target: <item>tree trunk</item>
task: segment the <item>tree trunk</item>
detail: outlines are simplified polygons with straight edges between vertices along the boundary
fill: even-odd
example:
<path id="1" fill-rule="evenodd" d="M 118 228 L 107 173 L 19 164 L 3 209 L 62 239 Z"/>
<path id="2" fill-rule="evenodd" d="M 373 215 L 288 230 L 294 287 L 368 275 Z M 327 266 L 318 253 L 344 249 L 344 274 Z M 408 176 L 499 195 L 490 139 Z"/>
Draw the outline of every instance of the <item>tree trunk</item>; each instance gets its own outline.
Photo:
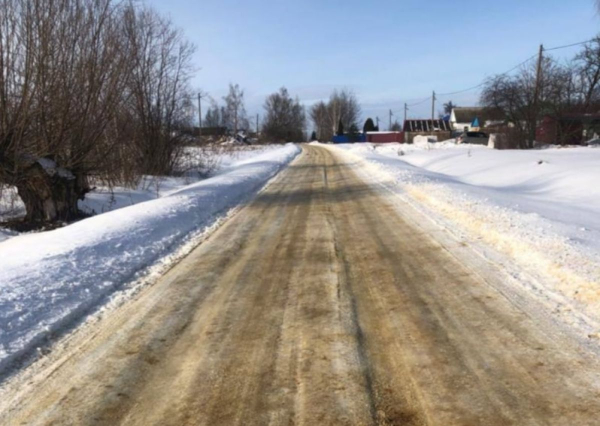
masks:
<path id="1" fill-rule="evenodd" d="M 85 194 L 89 190 L 84 176 L 77 177 L 64 169 L 60 170 L 49 171 L 36 163 L 28 171 L 22 182 L 16 185 L 18 193 L 26 207 L 26 222 L 47 222 L 70 221 L 82 216 L 78 208 L 78 200 L 83 199 Z"/>

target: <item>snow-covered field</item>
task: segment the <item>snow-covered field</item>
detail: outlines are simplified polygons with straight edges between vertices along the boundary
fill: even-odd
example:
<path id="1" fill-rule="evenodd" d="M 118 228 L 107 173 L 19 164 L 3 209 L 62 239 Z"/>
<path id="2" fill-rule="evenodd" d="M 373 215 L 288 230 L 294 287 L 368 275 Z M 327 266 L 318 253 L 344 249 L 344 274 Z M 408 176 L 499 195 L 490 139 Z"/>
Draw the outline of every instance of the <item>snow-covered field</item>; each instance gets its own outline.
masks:
<path id="1" fill-rule="evenodd" d="M 526 151 L 500 151 L 472 145 L 456 145 L 450 142 L 436 144 L 412 145 L 388 144 L 384 145 L 360 144 L 335 146 L 365 161 L 369 172 L 384 179 L 392 180 L 401 195 L 414 202 L 428 218 L 439 222 L 467 240 L 481 242 L 508 256 L 518 265 L 540 277 L 541 287 L 532 290 L 548 300 L 556 312 L 567 317 L 574 308 L 598 325 L 600 320 L 600 183 L 600 148 L 554 148 Z M 599 338 L 600 334 L 593 334 L 591 338 Z"/>
<path id="2" fill-rule="evenodd" d="M 58 332 L 77 323 L 83 318 L 110 303 L 118 303 L 165 268 L 169 263 L 191 249 L 234 208 L 255 194 L 283 167 L 301 151 L 295 144 L 222 156 L 217 176 L 187 185 L 185 179 L 168 179 L 156 188 L 117 191 L 118 201 L 105 204 L 110 194 L 104 193 L 95 194 L 85 205 L 94 207 L 97 212 L 112 210 L 53 231 L 18 235 L 0 242 L 0 373 L 15 359 L 46 343 Z"/>

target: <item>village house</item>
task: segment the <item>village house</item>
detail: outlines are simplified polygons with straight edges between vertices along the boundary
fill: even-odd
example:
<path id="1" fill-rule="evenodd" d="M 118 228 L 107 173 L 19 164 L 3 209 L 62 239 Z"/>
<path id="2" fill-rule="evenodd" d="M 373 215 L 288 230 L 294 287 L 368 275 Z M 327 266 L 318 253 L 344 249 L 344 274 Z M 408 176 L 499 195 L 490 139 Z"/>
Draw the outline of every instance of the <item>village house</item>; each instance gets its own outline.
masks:
<path id="1" fill-rule="evenodd" d="M 450 123 L 453 131 L 479 131 L 484 128 L 503 124 L 504 120 L 504 117 L 501 111 L 482 107 L 457 107 L 452 109 L 450 117 Z"/>
<path id="2" fill-rule="evenodd" d="M 418 119 L 409 119 L 404 122 L 403 130 L 404 136 L 404 142 L 409 143 L 413 143 L 414 138 L 417 136 L 431 136 L 436 137 L 438 141 L 446 140 L 451 138 L 451 127 L 449 122 L 444 120 Z"/>

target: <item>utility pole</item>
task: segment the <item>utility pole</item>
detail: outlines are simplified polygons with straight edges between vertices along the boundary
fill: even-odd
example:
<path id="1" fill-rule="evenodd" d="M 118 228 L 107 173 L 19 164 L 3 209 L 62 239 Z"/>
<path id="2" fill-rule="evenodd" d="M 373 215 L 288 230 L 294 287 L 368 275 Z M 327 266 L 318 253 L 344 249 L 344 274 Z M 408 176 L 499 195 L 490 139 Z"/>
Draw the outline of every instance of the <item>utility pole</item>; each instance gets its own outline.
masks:
<path id="1" fill-rule="evenodd" d="M 234 110 L 234 138 L 236 138 L 237 140 L 238 132 L 238 107 L 237 104 Z"/>
<path id="2" fill-rule="evenodd" d="M 544 49 L 543 44 L 541 44 L 539 49 L 539 53 L 537 65 L 536 80 L 535 92 L 535 96 L 534 98 L 537 105 L 539 94 L 542 75 L 542 71 L 543 55 Z"/>
<path id="3" fill-rule="evenodd" d="M 199 136 L 201 139 L 202 135 L 202 111 L 201 106 L 202 94 L 200 91 L 198 94 L 198 102 L 199 120 Z"/>
<path id="4" fill-rule="evenodd" d="M 432 98 L 432 125 L 433 127 L 433 122 L 435 119 L 435 103 L 437 99 L 436 100 L 436 95 L 435 91 L 433 91 Z"/>
<path id="5" fill-rule="evenodd" d="M 390 132 L 392 128 L 392 121 L 393 113 L 391 109 L 389 111 L 389 128 Z"/>
<path id="6" fill-rule="evenodd" d="M 378 132 L 379 130 L 380 118 L 378 117 L 376 117 L 377 126 Z"/>
<path id="7" fill-rule="evenodd" d="M 202 137 L 202 115 L 201 100 L 204 98 L 206 94 L 201 91 L 199 91 L 198 94 L 198 102 L 199 122 L 199 136 Z"/>
<path id="8" fill-rule="evenodd" d="M 257 140 L 259 136 L 259 115 L 257 112 L 256 119 L 256 130 Z"/>
<path id="9" fill-rule="evenodd" d="M 408 105 L 406 102 L 404 105 L 404 120 L 403 127 L 406 122 L 407 120 L 407 115 L 408 109 L 409 111 Z"/>
<path id="10" fill-rule="evenodd" d="M 534 121 L 530 136 L 531 140 L 530 142 L 533 147 L 534 140 L 535 142 L 537 124 L 539 112 L 538 107 L 542 81 L 543 75 L 543 59 L 544 47 L 542 43 L 539 49 L 539 53 L 537 65 L 536 78 L 535 90 L 534 95 Z"/>

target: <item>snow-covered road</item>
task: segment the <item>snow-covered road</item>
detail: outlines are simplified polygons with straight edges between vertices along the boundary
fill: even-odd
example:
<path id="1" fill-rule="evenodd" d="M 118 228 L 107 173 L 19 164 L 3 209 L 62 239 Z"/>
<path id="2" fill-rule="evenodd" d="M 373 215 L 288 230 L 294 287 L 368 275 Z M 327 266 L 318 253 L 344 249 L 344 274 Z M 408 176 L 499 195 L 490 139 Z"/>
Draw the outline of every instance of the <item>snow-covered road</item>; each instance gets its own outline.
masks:
<path id="1" fill-rule="evenodd" d="M 70 424 L 95 423 L 109 425 L 349 425 L 597 425 L 600 414 L 600 359 L 552 316 L 498 264 L 483 260 L 445 229 L 423 219 L 419 211 L 365 173 L 363 162 L 334 148 L 309 147 L 262 192 L 160 280 L 101 321 L 78 331 L 70 342 L 39 361 L 0 394 L 0 424 Z"/>

